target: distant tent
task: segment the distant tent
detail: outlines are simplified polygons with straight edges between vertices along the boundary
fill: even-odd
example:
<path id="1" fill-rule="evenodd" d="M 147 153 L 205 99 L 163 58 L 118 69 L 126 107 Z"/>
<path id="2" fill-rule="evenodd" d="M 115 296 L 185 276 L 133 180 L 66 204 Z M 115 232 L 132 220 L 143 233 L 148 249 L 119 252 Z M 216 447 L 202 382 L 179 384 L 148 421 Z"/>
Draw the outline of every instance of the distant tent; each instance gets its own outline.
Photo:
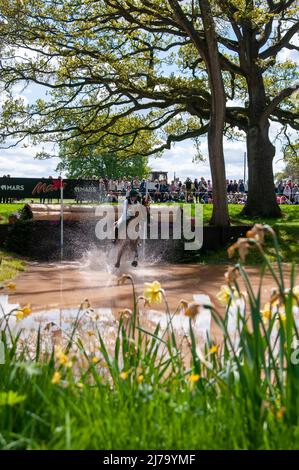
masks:
<path id="1" fill-rule="evenodd" d="M 165 179 L 167 183 L 168 176 L 168 172 L 160 171 L 152 171 L 150 177 L 152 182 L 153 181 L 158 180 L 160 181 Z"/>

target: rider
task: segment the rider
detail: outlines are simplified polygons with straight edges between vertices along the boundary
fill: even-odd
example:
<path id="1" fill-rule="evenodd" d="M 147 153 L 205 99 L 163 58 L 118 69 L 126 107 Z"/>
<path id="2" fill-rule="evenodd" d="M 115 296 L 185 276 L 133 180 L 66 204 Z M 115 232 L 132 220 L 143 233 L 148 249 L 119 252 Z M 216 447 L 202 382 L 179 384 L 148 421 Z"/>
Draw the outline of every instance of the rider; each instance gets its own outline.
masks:
<path id="1" fill-rule="evenodd" d="M 114 225 L 116 229 L 116 240 L 118 237 L 118 233 L 119 229 L 123 227 L 125 223 L 127 228 L 130 221 L 138 216 L 138 211 L 136 206 L 141 205 L 138 192 L 134 189 L 131 189 L 128 197 L 125 199 L 121 216 L 118 220 Z M 132 263 L 132 266 L 136 267 L 138 263 L 137 259 L 138 254 L 136 250 L 135 257 Z M 119 267 L 119 263 L 118 261 L 114 267 Z"/>

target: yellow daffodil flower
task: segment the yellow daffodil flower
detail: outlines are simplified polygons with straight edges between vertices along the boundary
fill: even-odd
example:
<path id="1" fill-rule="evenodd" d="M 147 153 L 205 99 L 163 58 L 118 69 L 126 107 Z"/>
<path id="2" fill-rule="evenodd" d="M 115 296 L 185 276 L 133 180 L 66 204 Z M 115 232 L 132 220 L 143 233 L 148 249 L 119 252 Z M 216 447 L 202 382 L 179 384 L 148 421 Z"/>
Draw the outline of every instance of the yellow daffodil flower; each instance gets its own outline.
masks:
<path id="1" fill-rule="evenodd" d="M 162 294 L 163 290 L 161 289 L 161 285 L 158 281 L 154 281 L 151 283 L 144 283 L 144 296 L 148 302 L 149 304 L 156 303 L 161 303 L 162 301 Z"/>
<path id="2" fill-rule="evenodd" d="M 189 378 L 189 382 L 194 383 L 198 382 L 200 379 L 200 375 L 198 374 L 192 374 L 194 373 L 190 374 Z"/>
<path id="3" fill-rule="evenodd" d="M 231 297 L 231 292 L 228 286 L 222 285 L 219 292 L 216 295 L 217 298 L 222 305 L 225 306 L 227 305 Z"/>
<path id="4" fill-rule="evenodd" d="M 24 314 L 22 310 L 17 310 L 16 315 L 17 320 L 23 320 L 24 316 Z"/>
<path id="5" fill-rule="evenodd" d="M 17 310 L 16 314 L 16 318 L 19 320 L 22 320 L 29 315 L 30 315 L 31 312 L 31 308 L 30 304 L 27 304 L 26 306 L 22 308 Z"/>
<path id="6" fill-rule="evenodd" d="M 217 353 L 218 349 L 219 349 L 219 345 L 216 345 L 212 346 L 209 350 L 209 354 L 212 354 Z"/>
<path id="7" fill-rule="evenodd" d="M 55 357 L 59 362 L 60 364 L 70 368 L 72 367 L 72 363 L 69 359 L 68 355 L 63 352 L 60 346 L 59 346 L 55 348 Z"/>
<path id="8" fill-rule="evenodd" d="M 51 383 L 56 385 L 60 383 L 61 379 L 61 375 L 60 372 L 56 371 L 53 376 L 51 382 Z"/>
<path id="9" fill-rule="evenodd" d="M 265 320 L 270 320 L 272 316 L 272 313 L 270 303 L 266 303 L 261 311 L 262 318 Z"/>
<path id="10" fill-rule="evenodd" d="M 32 305 L 28 304 L 26 306 L 22 308 L 22 310 L 24 314 L 25 317 L 31 314 L 31 306 Z"/>
<path id="11" fill-rule="evenodd" d="M 124 371 L 120 373 L 119 377 L 123 380 L 127 380 L 129 376 L 129 372 Z"/>

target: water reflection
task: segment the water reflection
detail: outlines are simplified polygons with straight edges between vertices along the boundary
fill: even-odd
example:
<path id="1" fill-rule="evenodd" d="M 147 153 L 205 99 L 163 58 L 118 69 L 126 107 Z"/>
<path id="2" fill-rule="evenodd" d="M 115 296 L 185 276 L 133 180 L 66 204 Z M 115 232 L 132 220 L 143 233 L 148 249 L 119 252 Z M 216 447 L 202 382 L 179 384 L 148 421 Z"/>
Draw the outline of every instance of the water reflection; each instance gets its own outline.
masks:
<path id="1" fill-rule="evenodd" d="M 34 355 L 38 334 L 41 340 L 41 350 L 50 352 L 56 344 L 64 345 L 71 337 L 75 346 L 79 339 L 88 354 L 97 354 L 99 350 L 99 333 L 108 349 L 112 354 L 119 326 L 120 317 L 122 316 L 125 326 L 132 313 L 128 310 L 124 315 L 119 311 L 114 311 L 110 308 L 90 308 L 88 301 L 83 302 L 81 307 L 43 310 L 34 312 L 19 321 L 16 315 L 19 305 L 9 303 L 8 296 L 0 296 L 1 313 L 0 318 L 0 329 L 4 330 L 14 337 L 20 334 L 20 345 L 26 344 L 28 351 Z M 160 336 L 167 334 L 171 322 L 176 337 L 181 340 L 190 336 L 190 319 L 180 311 L 171 317 L 164 312 L 159 311 L 148 308 L 142 308 L 139 312 L 138 321 L 141 328 L 152 334 L 159 323 L 160 327 Z M 205 343 L 210 336 L 211 324 L 211 314 L 209 308 L 201 307 L 199 313 L 192 322 L 194 332 L 200 349 L 204 348 Z M 197 295 L 195 301 L 202 305 L 206 305 L 210 302 L 208 296 Z"/>

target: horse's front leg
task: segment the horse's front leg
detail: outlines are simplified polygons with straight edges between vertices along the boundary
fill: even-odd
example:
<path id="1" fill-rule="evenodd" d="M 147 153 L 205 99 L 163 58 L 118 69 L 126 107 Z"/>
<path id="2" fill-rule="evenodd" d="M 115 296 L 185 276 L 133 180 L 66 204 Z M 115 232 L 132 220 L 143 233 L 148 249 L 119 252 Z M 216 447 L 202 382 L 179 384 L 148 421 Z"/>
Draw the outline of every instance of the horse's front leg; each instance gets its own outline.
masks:
<path id="1" fill-rule="evenodd" d="M 131 264 L 133 267 L 137 267 L 138 263 L 138 250 L 139 238 L 138 238 L 135 240 L 131 241 L 131 245 L 132 249 L 134 252 L 134 258 Z"/>

